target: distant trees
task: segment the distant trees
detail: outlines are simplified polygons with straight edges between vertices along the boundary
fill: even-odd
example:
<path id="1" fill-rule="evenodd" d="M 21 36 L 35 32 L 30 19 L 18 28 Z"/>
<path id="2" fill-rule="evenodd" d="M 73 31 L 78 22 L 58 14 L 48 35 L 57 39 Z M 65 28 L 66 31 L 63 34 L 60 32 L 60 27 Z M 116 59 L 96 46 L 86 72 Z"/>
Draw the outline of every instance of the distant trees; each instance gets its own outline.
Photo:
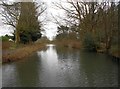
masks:
<path id="1" fill-rule="evenodd" d="M 105 52 L 109 52 L 109 50 L 114 42 L 115 42 L 118 37 L 117 32 L 118 34 L 118 6 L 119 6 L 118 2 L 113 2 L 115 1 L 109 2 L 111 1 L 95 2 L 85 2 L 84 0 L 80 1 L 72 0 L 67 0 L 67 3 L 69 7 L 63 6 L 62 4 L 58 4 L 57 2 L 56 6 L 61 9 L 62 9 L 66 12 L 67 16 L 64 20 L 71 24 L 71 26 L 76 26 L 76 36 L 78 37 L 77 33 L 78 34 L 79 34 L 80 39 L 84 47 L 91 50 L 96 50 L 102 48 L 100 47 L 103 46 L 105 47 L 102 47 L 103 48 L 107 51 Z M 103 44 L 105 45 L 101 45 L 102 44 Z"/>
<path id="2" fill-rule="evenodd" d="M 56 32 L 58 33 L 56 37 L 56 39 L 60 39 L 58 40 L 62 39 L 60 40 L 65 39 L 71 39 L 75 40 L 73 39 L 78 39 L 77 32 L 76 33 L 76 28 L 77 27 L 73 26 L 70 27 L 61 25 L 57 27 L 58 31 Z"/>
<path id="3" fill-rule="evenodd" d="M 58 34 L 56 38 L 60 40 L 61 39 L 63 39 L 67 37 L 68 33 L 69 27 L 61 25 L 62 26 L 58 26 L 58 32 L 57 30 Z"/>
<path id="4" fill-rule="evenodd" d="M 43 3 L 41 3 L 38 7 L 37 3 L 33 2 L 15 2 L 10 4 L 2 2 L 4 3 L 2 5 L 3 9 L 2 13 L 1 13 L 4 18 L 4 22 L 5 24 L 13 26 L 15 29 L 15 34 L 14 32 L 15 38 L 15 42 L 17 43 L 21 42 L 23 43 L 27 43 L 35 41 L 39 38 L 41 37 L 41 33 L 40 31 L 42 23 L 41 25 L 40 21 L 38 21 L 38 17 L 46 10 L 46 7 L 42 7 L 42 4 L 45 4 Z M 41 11 L 38 12 L 38 8 L 41 8 Z"/>
<path id="5" fill-rule="evenodd" d="M 42 35 L 41 39 L 39 39 L 34 43 L 49 43 L 51 41 L 47 38 L 49 37 L 43 36 Z"/>

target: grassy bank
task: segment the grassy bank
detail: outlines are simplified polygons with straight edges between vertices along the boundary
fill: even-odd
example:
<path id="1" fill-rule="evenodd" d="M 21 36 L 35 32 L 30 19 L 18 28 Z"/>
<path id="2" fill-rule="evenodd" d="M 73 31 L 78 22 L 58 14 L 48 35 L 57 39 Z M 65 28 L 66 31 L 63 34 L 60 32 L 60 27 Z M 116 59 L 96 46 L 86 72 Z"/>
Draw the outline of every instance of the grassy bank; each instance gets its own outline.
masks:
<path id="1" fill-rule="evenodd" d="M 15 43 L 11 42 L 3 42 L 2 45 L 2 63 L 4 63 L 14 61 L 19 60 L 30 55 L 32 53 L 36 51 L 44 48 L 45 46 L 45 42 L 44 44 L 42 43 L 36 43 L 24 45 L 23 44 L 17 45 Z"/>
<path id="2" fill-rule="evenodd" d="M 81 48 L 81 44 L 80 44 L 79 40 L 61 40 L 57 41 L 52 42 L 58 46 L 61 46 L 66 47 L 79 49 Z"/>
<path id="3" fill-rule="evenodd" d="M 110 50 L 110 55 L 111 55 L 116 58 L 119 58 L 120 60 L 120 47 L 119 49 L 118 45 L 113 45 Z"/>
<path id="4" fill-rule="evenodd" d="M 72 48 L 81 49 L 82 48 L 83 50 L 83 47 L 80 41 L 78 40 L 72 40 L 68 39 L 70 40 L 57 40 L 52 43 L 56 44 L 57 46 L 68 47 Z M 119 58 L 120 60 L 120 49 L 118 49 L 118 45 L 113 45 L 110 50 L 110 51 L 109 55 L 115 57 L 115 58 Z M 96 51 L 99 53 L 105 53 L 105 49 L 104 45 L 101 45 L 101 48 Z"/>
<path id="5" fill-rule="evenodd" d="M 44 42 L 42 41 L 30 44 L 25 45 L 23 44 L 16 45 L 14 42 L 3 42 L 2 45 L 2 63 L 10 62 L 22 59 L 23 58 L 28 56 L 34 52 L 38 50 L 40 50 L 44 48 L 46 43 L 56 44 L 56 46 L 57 46 L 61 47 L 59 46 L 66 47 L 79 49 L 83 48 L 82 43 L 81 45 L 79 40 L 60 40 L 58 41 L 48 42 Z M 119 51 L 118 46 L 112 46 L 112 48 L 110 50 L 110 55 L 116 58 L 120 58 L 120 49 Z"/>

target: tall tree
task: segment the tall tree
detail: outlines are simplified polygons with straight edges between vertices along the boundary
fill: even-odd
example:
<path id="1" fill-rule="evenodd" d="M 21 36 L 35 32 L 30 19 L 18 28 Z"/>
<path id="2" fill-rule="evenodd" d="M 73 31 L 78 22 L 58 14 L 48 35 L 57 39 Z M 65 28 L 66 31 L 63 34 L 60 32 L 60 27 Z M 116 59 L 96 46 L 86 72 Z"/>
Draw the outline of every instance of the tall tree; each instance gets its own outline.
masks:
<path id="1" fill-rule="evenodd" d="M 37 18 L 38 12 L 37 14 L 35 3 L 31 2 L 21 2 L 21 12 L 20 17 L 18 21 L 17 30 L 18 28 L 20 32 L 19 32 L 21 39 L 22 42 L 22 37 L 24 42 L 26 41 L 30 41 L 28 42 L 33 41 L 37 39 L 34 39 L 35 36 L 39 34 L 40 36 L 38 37 L 42 36 L 40 34 L 40 24 L 38 20 L 38 16 Z"/>
<path id="2" fill-rule="evenodd" d="M 15 29 L 15 42 L 18 43 L 20 42 L 21 37 L 23 37 L 23 33 L 22 35 L 23 31 L 27 30 L 25 31 L 27 32 L 25 32 L 27 36 L 28 38 L 28 35 L 27 34 L 32 34 L 32 37 L 29 36 L 29 38 L 26 39 L 26 38 L 25 34 L 24 36 L 27 41 L 29 39 L 29 41 L 31 37 L 32 40 L 35 40 L 36 39 L 35 35 L 36 36 L 35 32 L 36 33 L 40 35 L 39 31 L 38 33 L 38 27 L 40 31 L 40 23 L 38 21 L 38 17 L 42 15 L 41 14 L 46 10 L 46 7 L 43 7 L 44 3 L 40 3 L 39 5 L 34 4 L 36 3 L 30 2 L 19 2 L 9 3 L 3 2 L 2 5 L 3 9 L 2 13 L 1 13 L 4 18 L 3 22 L 8 25 L 13 26 Z M 38 13 L 37 10 L 40 9 L 40 10 Z M 24 30 L 23 28 L 24 26 Z M 29 32 L 28 30 L 29 28 Z"/>

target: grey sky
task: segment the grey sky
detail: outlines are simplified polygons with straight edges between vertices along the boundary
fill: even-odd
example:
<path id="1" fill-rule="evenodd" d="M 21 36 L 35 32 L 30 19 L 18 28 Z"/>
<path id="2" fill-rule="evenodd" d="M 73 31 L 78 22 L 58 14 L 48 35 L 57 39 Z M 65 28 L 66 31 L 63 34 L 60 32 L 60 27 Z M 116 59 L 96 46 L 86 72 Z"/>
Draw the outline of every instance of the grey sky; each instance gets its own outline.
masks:
<path id="1" fill-rule="evenodd" d="M 54 16 L 60 14 L 58 15 L 62 14 L 62 11 L 60 10 L 54 9 L 52 2 L 56 2 L 60 0 L 44 0 L 44 3 L 45 1 L 47 5 L 47 9 L 46 13 L 43 14 L 47 14 L 44 16 L 46 16 L 47 22 L 45 20 L 45 24 L 43 28 L 45 29 L 45 34 L 48 38 L 52 39 L 55 35 L 56 37 L 57 30 L 57 26 L 54 22 L 53 20 L 54 20 L 52 16 L 53 15 Z M 39 1 L 40 0 L 38 0 L 38 1 Z"/>

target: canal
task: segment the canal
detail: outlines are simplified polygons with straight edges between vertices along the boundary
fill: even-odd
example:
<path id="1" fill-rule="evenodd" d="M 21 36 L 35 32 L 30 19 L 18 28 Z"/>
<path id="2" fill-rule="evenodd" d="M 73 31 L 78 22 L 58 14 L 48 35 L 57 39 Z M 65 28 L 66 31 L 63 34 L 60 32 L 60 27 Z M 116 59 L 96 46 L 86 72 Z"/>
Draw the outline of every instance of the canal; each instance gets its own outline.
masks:
<path id="1" fill-rule="evenodd" d="M 40 51 L 38 51 L 29 56 L 30 57 L 24 58 L 25 59 L 19 61 L 6 64 L 3 64 L 2 69 L 2 86 L 5 87 L 117 87 L 118 85 L 118 65 L 116 62 L 112 61 L 112 58 L 105 54 L 88 52 L 78 50 L 78 49 L 67 48 L 57 47 L 55 45 L 49 44 L 50 45 L 46 45 L 46 48 Z"/>

